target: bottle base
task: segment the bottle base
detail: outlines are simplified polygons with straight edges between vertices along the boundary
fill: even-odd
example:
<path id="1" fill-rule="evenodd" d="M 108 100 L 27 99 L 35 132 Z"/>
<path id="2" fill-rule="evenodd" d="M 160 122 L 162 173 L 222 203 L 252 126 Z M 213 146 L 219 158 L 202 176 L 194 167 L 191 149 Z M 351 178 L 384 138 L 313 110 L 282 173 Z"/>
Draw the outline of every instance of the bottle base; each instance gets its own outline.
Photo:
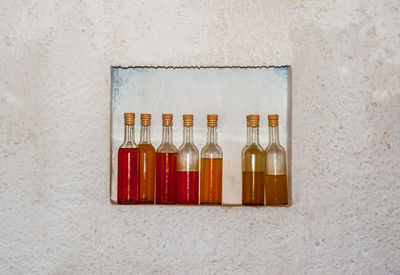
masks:
<path id="1" fill-rule="evenodd" d="M 223 204 L 220 202 L 200 202 L 201 205 L 216 206 Z"/>
<path id="2" fill-rule="evenodd" d="M 266 202 L 266 205 L 269 206 L 287 206 L 290 204 L 287 202 Z"/>
<path id="3" fill-rule="evenodd" d="M 118 201 L 117 204 L 122 205 L 131 205 L 138 204 L 141 202 L 137 201 Z"/>
<path id="4" fill-rule="evenodd" d="M 182 205 L 197 205 L 200 203 L 196 202 L 177 202 L 177 204 Z"/>
<path id="5" fill-rule="evenodd" d="M 154 204 L 154 201 L 146 200 L 142 200 L 144 201 L 140 201 L 140 204 Z"/>
<path id="6" fill-rule="evenodd" d="M 158 205 L 174 205 L 177 203 L 175 202 L 157 202 L 157 200 L 155 204 Z"/>
<path id="7" fill-rule="evenodd" d="M 242 203 L 243 206 L 264 206 L 264 203 Z"/>

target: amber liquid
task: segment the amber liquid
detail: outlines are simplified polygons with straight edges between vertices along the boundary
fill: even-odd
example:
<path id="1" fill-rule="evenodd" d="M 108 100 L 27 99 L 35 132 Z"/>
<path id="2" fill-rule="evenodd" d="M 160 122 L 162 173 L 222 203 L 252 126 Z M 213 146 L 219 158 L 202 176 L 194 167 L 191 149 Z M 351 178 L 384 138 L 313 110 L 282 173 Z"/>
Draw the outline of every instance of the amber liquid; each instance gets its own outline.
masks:
<path id="1" fill-rule="evenodd" d="M 200 203 L 203 204 L 217 204 L 217 205 L 222 203 L 222 158 L 201 158 L 201 172 L 200 195 Z"/>
<path id="2" fill-rule="evenodd" d="M 119 204 L 133 204 L 139 202 L 139 150 L 136 148 L 120 148 L 118 152 L 118 185 L 117 200 Z"/>
<path id="3" fill-rule="evenodd" d="M 264 205 L 264 172 L 252 172 L 242 171 L 242 204 L 245 205 L 255 206 Z"/>
<path id="4" fill-rule="evenodd" d="M 176 171 L 177 153 L 156 153 L 157 164 L 156 169 L 156 204 L 172 204 L 176 203 L 176 186 L 177 184 Z"/>
<path id="5" fill-rule="evenodd" d="M 139 144 L 140 161 L 139 176 L 140 174 L 139 195 L 140 203 L 147 203 L 149 204 L 154 203 L 154 193 L 156 172 L 155 170 L 156 160 L 155 151 L 154 147 L 150 144 Z"/>
<path id="6" fill-rule="evenodd" d="M 265 175 L 265 180 L 264 178 L 265 183 L 266 193 L 266 204 L 269 205 L 287 205 L 288 203 L 288 188 L 287 175 Z"/>

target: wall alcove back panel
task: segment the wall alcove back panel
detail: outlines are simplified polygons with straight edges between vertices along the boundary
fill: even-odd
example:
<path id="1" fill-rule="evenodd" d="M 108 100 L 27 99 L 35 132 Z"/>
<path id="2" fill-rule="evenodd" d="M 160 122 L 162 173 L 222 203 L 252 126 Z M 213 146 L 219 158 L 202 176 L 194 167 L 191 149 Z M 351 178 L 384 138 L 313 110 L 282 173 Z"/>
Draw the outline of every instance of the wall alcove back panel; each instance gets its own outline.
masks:
<path id="1" fill-rule="evenodd" d="M 123 116 L 125 112 L 136 112 L 135 135 L 138 144 L 140 133 L 140 113 L 152 113 L 152 143 L 156 149 L 161 142 L 162 130 L 162 121 L 161 117 L 163 113 L 174 113 L 174 143 L 177 148 L 182 144 L 183 114 L 194 114 L 194 141 L 200 152 L 206 142 L 207 132 L 207 114 L 218 114 L 218 142 L 224 152 L 223 171 L 223 205 L 240 205 L 242 200 L 241 169 L 241 152 L 247 141 L 246 118 L 247 114 L 260 114 L 260 143 L 264 149 L 268 143 L 268 114 L 279 114 L 281 144 L 285 147 L 290 157 L 290 140 L 288 128 L 291 124 L 288 115 L 290 111 L 290 66 L 281 67 L 215 68 L 206 67 L 200 68 L 154 68 L 144 67 L 122 68 L 116 67 L 112 69 L 112 129 L 111 133 L 112 181 L 111 195 L 112 201 L 116 200 L 117 163 L 118 147 L 122 144 L 124 132 L 124 123 Z"/>

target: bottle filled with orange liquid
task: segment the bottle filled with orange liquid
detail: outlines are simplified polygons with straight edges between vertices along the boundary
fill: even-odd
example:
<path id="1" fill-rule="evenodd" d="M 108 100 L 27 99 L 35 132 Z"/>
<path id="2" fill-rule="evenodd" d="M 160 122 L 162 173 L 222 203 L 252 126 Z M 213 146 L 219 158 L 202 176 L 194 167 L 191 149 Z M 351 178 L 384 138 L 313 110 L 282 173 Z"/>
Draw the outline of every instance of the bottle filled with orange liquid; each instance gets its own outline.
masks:
<path id="1" fill-rule="evenodd" d="M 208 115 L 207 118 L 208 122 L 208 126 L 207 143 L 201 151 L 201 157 L 200 198 L 200 204 L 220 205 L 222 202 L 222 163 L 223 155 L 222 150 L 217 143 L 217 125 L 218 115 Z"/>
<path id="2" fill-rule="evenodd" d="M 173 143 L 173 135 L 172 131 L 173 119 L 173 114 L 162 114 L 163 125 L 162 138 L 162 142 L 157 149 L 156 156 L 157 165 L 156 163 L 156 204 L 175 204 L 176 202 L 177 182 L 176 171 L 178 150 Z"/>
<path id="3" fill-rule="evenodd" d="M 183 143 L 178 150 L 177 169 L 177 202 L 181 204 L 198 204 L 199 200 L 199 152 L 197 148 L 193 142 L 193 115 L 183 115 Z"/>
<path id="4" fill-rule="evenodd" d="M 265 184 L 266 200 L 266 205 L 286 205 L 289 203 L 288 186 L 288 182 L 286 166 L 286 153 L 284 148 L 280 145 L 279 140 L 279 133 L 278 124 L 279 116 L 274 114 L 275 115 L 268 115 L 269 125 L 269 144 L 265 150 L 265 176 L 264 180 Z"/>
<path id="5" fill-rule="evenodd" d="M 135 113 L 124 113 L 125 129 L 125 135 L 123 144 L 120 147 L 118 151 L 118 171 L 117 194 L 117 204 L 134 204 L 139 203 L 139 151 L 134 139 L 134 127 Z"/>
<path id="6" fill-rule="evenodd" d="M 151 133 L 150 129 L 151 123 L 151 114 L 141 114 L 141 130 L 139 146 L 139 175 L 140 179 L 139 184 L 139 197 L 140 203 L 150 204 L 154 203 L 155 173 L 156 159 L 155 149 L 151 143 L 150 135 Z"/>
<path id="7" fill-rule="evenodd" d="M 247 144 L 242 151 L 242 204 L 252 206 L 260 206 L 264 205 L 264 153 L 262 148 L 259 143 L 259 115 L 247 115 L 247 128 L 248 126 L 247 135 Z"/>

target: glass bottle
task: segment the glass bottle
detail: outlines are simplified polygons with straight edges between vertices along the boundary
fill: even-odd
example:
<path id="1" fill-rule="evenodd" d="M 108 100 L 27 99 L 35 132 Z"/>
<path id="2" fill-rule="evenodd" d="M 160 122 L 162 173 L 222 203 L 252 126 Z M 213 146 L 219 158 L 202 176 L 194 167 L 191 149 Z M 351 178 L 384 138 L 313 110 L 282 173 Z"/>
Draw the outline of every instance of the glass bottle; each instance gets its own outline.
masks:
<path id="1" fill-rule="evenodd" d="M 162 142 L 157 149 L 156 156 L 156 204 L 176 204 L 176 174 L 177 156 L 178 152 L 176 148 L 173 143 L 172 127 L 173 115 L 171 114 L 162 114 L 163 123 Z"/>
<path id="2" fill-rule="evenodd" d="M 211 204 L 220 205 L 222 202 L 222 163 L 223 155 L 222 150 L 217 143 L 217 125 L 218 115 L 208 115 L 207 118 L 208 124 L 207 143 L 201 151 L 201 170 L 200 185 L 200 204 Z"/>
<path id="3" fill-rule="evenodd" d="M 125 136 L 123 144 L 120 147 L 118 151 L 118 185 L 117 200 L 119 204 L 133 204 L 139 202 L 139 151 L 137 146 L 134 140 L 134 125 L 135 113 L 124 113 L 125 125 Z"/>
<path id="4" fill-rule="evenodd" d="M 177 202 L 181 204 L 198 204 L 199 200 L 199 153 L 196 147 L 193 142 L 193 115 L 183 115 L 183 143 L 178 150 L 177 171 Z"/>
<path id="5" fill-rule="evenodd" d="M 139 146 L 140 161 L 139 172 L 140 178 L 139 191 L 139 195 L 140 203 L 150 204 L 154 203 L 155 173 L 156 157 L 155 153 L 155 149 L 151 143 L 150 135 L 151 133 L 151 114 L 141 114 L 141 130 Z"/>
<path id="6" fill-rule="evenodd" d="M 266 162 L 265 167 L 265 176 L 266 202 L 267 205 L 287 205 L 289 201 L 288 196 L 288 184 L 286 168 L 286 153 L 284 148 L 280 145 L 279 140 L 279 132 L 278 125 L 279 115 L 268 115 L 269 125 L 269 144 L 265 150 L 265 158 Z"/>
<path id="7" fill-rule="evenodd" d="M 259 115 L 247 115 L 247 124 L 248 130 L 247 144 L 242 151 L 242 205 L 251 205 L 255 206 L 264 205 L 264 155 L 263 150 L 259 143 Z"/>

